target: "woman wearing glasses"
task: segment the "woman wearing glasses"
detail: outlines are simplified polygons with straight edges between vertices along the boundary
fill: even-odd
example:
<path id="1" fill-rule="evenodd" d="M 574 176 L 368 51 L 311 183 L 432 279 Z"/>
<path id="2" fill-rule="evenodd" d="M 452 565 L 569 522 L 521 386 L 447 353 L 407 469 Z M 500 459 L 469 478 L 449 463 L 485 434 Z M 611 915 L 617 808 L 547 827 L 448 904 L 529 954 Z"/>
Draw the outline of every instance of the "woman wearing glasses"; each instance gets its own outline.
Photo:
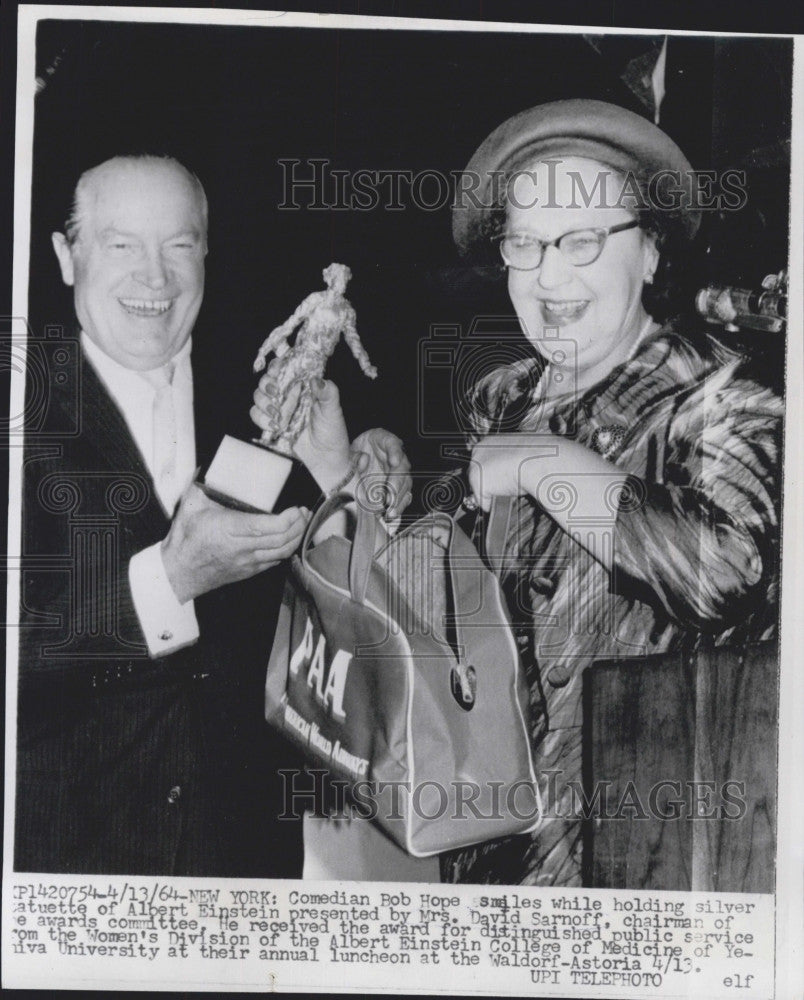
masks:
<path id="1" fill-rule="evenodd" d="M 507 588 L 514 617 L 530 620 L 525 662 L 534 711 L 533 746 L 546 815 L 537 834 L 492 842 L 444 857 L 441 875 L 448 881 L 581 885 L 581 686 L 583 670 L 599 659 L 636 657 L 695 647 L 704 635 L 718 644 L 768 637 L 775 627 L 780 400 L 746 373 L 742 358 L 719 341 L 667 315 L 670 273 L 689 248 L 700 220 L 691 165 L 667 135 L 640 116 L 600 101 L 564 101 L 533 108 L 505 122 L 482 143 L 465 171 L 453 217 L 454 240 L 466 258 L 490 246 L 506 267 L 509 296 L 534 355 L 531 362 L 501 365 L 475 387 L 472 402 L 475 430 L 469 480 L 476 502 L 486 510 L 495 495 L 517 498 L 506 546 Z"/>

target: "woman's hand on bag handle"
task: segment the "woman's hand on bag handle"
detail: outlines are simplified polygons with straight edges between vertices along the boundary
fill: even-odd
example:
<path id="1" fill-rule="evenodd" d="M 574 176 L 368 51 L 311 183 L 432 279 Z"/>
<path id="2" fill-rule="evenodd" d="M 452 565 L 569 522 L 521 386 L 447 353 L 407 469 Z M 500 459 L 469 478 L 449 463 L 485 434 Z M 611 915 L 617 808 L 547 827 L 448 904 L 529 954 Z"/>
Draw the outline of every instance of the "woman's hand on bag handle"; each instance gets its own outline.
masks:
<path id="1" fill-rule="evenodd" d="M 486 436 L 473 447 L 468 474 L 469 486 L 479 506 L 488 512 L 493 496 L 530 496 L 568 533 L 583 521 L 585 530 L 577 539 L 608 571 L 612 564 L 612 545 L 605 542 L 605 537 L 613 534 L 617 513 L 617 496 L 628 478 L 627 473 L 585 446 L 563 437 L 546 434 L 511 433 Z"/>
<path id="2" fill-rule="evenodd" d="M 412 500 L 412 485 L 411 466 L 400 438 L 383 428 L 373 428 L 362 433 L 351 443 L 352 456 L 358 455 L 357 473 L 358 479 L 363 479 L 370 497 L 381 499 L 385 506 L 384 519 L 389 526 L 393 526 Z"/>
<path id="3" fill-rule="evenodd" d="M 486 511 L 490 509 L 492 498 L 496 496 L 518 496 L 527 492 L 527 487 L 522 478 L 523 465 L 530 458 L 529 449 L 523 446 L 525 436 L 516 434 L 489 435 L 473 446 L 468 472 L 468 481 L 471 492 L 479 507 Z"/>

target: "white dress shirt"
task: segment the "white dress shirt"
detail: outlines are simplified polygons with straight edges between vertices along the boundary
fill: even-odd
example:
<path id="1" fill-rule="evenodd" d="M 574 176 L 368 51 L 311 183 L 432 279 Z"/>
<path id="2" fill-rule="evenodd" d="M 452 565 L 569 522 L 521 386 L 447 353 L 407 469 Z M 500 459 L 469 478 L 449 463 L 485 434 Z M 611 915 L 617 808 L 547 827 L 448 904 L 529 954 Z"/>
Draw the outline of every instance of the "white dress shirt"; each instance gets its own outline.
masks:
<path id="1" fill-rule="evenodd" d="M 195 642 L 200 635 L 193 602 L 179 603 L 168 580 L 161 554 L 161 542 L 136 554 L 129 562 L 129 578 L 134 605 L 151 657 L 158 657 Z M 82 332 L 81 341 L 85 354 L 120 411 L 151 475 L 155 474 L 153 447 L 153 417 L 155 389 L 140 373 L 126 368 L 108 356 Z M 192 369 L 190 361 L 191 343 L 189 339 L 173 360 L 175 367 L 171 386 L 176 426 L 176 475 L 183 491 L 192 479 L 195 469 L 195 446 Z M 169 518 L 173 516 L 174 497 L 159 496 Z"/>

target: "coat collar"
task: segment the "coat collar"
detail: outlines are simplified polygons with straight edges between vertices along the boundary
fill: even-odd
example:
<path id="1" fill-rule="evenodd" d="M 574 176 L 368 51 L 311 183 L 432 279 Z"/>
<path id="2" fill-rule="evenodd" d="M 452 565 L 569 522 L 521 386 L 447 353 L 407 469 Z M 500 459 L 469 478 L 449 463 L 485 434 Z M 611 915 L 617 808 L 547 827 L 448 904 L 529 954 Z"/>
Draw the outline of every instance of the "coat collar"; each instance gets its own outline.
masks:
<path id="1" fill-rule="evenodd" d="M 125 419 L 83 351 L 79 351 L 79 365 L 77 385 L 69 389 L 70 399 L 66 393 L 53 393 L 54 422 L 56 426 L 69 427 L 75 424 L 75 405 L 77 392 L 80 429 L 76 442 L 84 452 L 92 450 L 91 467 L 111 470 L 125 470 L 143 477 L 152 485 L 150 473 L 128 429 Z M 220 373 L 199 361 L 195 349 L 191 358 L 193 373 L 193 404 L 196 444 L 196 464 L 203 469 L 209 464 L 225 432 L 233 422 L 227 418 L 226 406 L 230 404 L 229 395 L 221 385 Z"/>

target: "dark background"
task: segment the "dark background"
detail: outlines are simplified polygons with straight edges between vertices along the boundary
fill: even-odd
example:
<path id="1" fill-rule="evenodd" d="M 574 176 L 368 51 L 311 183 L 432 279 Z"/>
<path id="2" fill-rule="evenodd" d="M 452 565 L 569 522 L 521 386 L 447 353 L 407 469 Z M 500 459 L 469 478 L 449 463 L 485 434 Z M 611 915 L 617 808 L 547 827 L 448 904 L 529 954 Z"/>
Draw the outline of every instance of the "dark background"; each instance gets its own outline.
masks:
<path id="1" fill-rule="evenodd" d="M 659 41 L 659 36 L 592 38 L 577 35 L 221 27 L 45 21 L 39 25 L 36 74 L 45 82 L 36 106 L 29 320 L 35 335 L 71 315 L 71 295 L 60 281 L 48 234 L 63 227 L 75 181 L 83 170 L 119 152 L 169 152 L 199 174 L 211 204 L 206 296 L 194 337 L 194 351 L 216 365 L 244 416 L 236 433 L 249 433 L 246 416 L 254 383 L 250 361 L 263 338 L 311 291 L 322 287 L 321 269 L 333 260 L 348 263 L 355 275 L 347 293 L 357 310 L 359 334 L 382 376 L 373 384 L 364 378 L 344 346 L 339 347 L 328 371 L 339 384 L 352 433 L 381 424 L 402 435 L 418 468 L 436 468 L 438 445 L 456 430 L 449 370 L 422 370 L 418 358 L 433 324 L 456 325 L 465 333 L 479 316 L 493 356 L 494 331 L 515 328 L 504 284 L 460 266 L 452 245 L 448 207 L 428 212 L 406 201 L 401 211 L 278 210 L 284 196 L 279 158 L 327 158 L 333 170 L 461 170 L 481 140 L 507 116 L 544 101 L 577 96 L 609 100 L 646 115 L 651 114 L 625 80 L 633 60 Z M 748 205 L 740 213 L 707 214 L 694 254 L 701 286 L 712 280 L 751 287 L 786 264 L 792 43 L 782 39 L 670 38 L 661 126 L 678 142 L 696 168 L 740 168 L 748 170 Z M 764 380 L 781 382 L 782 337 L 749 333 L 743 337 L 756 357 L 756 374 Z"/>

